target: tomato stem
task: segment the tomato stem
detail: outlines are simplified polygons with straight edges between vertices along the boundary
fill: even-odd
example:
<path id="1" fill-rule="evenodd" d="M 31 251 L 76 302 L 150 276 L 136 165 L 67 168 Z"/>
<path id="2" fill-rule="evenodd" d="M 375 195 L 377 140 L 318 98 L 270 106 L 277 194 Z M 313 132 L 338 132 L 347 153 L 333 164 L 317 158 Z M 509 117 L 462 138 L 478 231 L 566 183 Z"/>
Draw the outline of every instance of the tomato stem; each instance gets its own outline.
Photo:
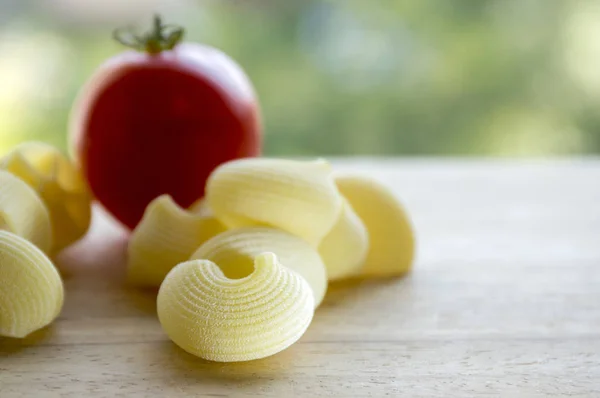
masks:
<path id="1" fill-rule="evenodd" d="M 152 30 L 141 36 L 134 33 L 133 28 L 118 29 L 113 32 L 114 39 L 123 45 L 134 49 L 138 51 L 142 51 L 152 55 L 158 54 L 164 51 L 172 50 L 176 45 L 180 43 L 183 38 L 185 31 L 182 27 L 174 25 L 164 25 L 160 16 L 154 15 Z"/>

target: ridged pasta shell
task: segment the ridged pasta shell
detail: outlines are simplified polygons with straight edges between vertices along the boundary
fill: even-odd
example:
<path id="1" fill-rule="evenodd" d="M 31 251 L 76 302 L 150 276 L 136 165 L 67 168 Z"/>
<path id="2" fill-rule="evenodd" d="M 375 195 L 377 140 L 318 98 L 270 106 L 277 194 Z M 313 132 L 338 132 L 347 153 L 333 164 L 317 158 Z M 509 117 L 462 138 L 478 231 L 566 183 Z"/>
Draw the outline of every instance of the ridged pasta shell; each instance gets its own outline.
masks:
<path id="1" fill-rule="evenodd" d="M 345 278 L 357 273 L 363 265 L 369 249 L 369 237 L 368 232 L 364 224 L 346 200 L 344 200 L 344 204 L 342 212 L 338 220 L 330 232 L 323 240 L 320 245 L 318 251 L 322 258 L 327 270 L 327 275 L 329 280 L 337 280 Z"/>
<path id="2" fill-rule="evenodd" d="M 283 231 L 267 227 L 248 227 L 227 231 L 212 238 L 202 245 L 192 254 L 191 259 L 205 259 L 218 264 L 220 268 L 226 277 L 236 279 L 245 277 L 253 272 L 255 259 L 260 253 L 271 252 L 275 254 L 282 265 L 296 272 L 307 280 L 313 292 L 315 308 L 320 304 L 327 290 L 327 279 L 325 267 L 321 258 L 315 248 L 302 239 Z"/>
<path id="3" fill-rule="evenodd" d="M 49 214 L 47 209 L 42 201 L 35 191 L 28 185 L 20 179 L 8 172 L 0 170 L 0 228 L 18 235 L 31 242 L 43 251 L 47 253 L 50 251 L 52 242 L 52 232 Z"/>
<path id="4" fill-rule="evenodd" d="M 415 240 L 412 227 L 408 216 L 401 204 L 387 188 L 373 179 L 355 175 L 341 175 L 336 178 L 336 183 L 341 193 L 349 202 L 366 227 L 370 237 L 370 247 L 363 268 L 359 271 L 359 275 L 370 276 L 388 276 L 406 273 L 411 268 L 414 256 Z"/>
<path id="5" fill-rule="evenodd" d="M 330 165 L 324 161 L 300 161 L 258 158 L 232 161 L 218 167 L 211 175 L 207 183 L 206 198 L 210 207 L 221 221 L 230 228 L 258 225 L 265 225 L 281 229 L 304 239 L 316 247 L 333 226 L 341 211 L 341 198 L 332 178 Z"/>
<path id="6" fill-rule="evenodd" d="M 180 264 L 169 273 L 160 288 L 157 300 L 157 309 L 159 320 L 168 336 L 179 346 L 186 351 L 207 360 L 223 362 L 245 361 L 267 357 L 283 350 L 298 340 L 304 333 L 312 320 L 314 303 L 311 289 L 301 276 L 278 263 L 277 257 L 272 253 L 264 253 L 256 256 L 254 272 L 242 279 L 228 279 L 217 265 L 207 260 L 193 260 Z"/>
<path id="7" fill-rule="evenodd" d="M 9 171 L 30 185 L 40 196 L 48 209 L 53 230 L 53 246 L 52 251 L 56 252 L 75 242 L 87 232 L 91 219 L 91 196 L 83 179 L 72 162 L 57 149 L 50 145 L 38 142 L 27 142 L 16 147 L 0 160 L 0 168 Z"/>
<path id="8" fill-rule="evenodd" d="M 22 338 L 35 331 L 51 323 L 60 313 L 63 303 L 64 293 L 62 281 L 57 270 L 45 254 L 37 247 L 28 241 L 16 235 L 6 231 L 0 231 L 0 335 L 11 337 Z"/>
<path id="9" fill-rule="evenodd" d="M 203 243 L 212 237 L 224 231 L 225 227 L 213 217 L 208 217 L 192 213 L 182 208 L 168 195 L 162 195 L 151 202 L 148 206 L 141 221 L 132 233 L 128 247 L 128 278 L 132 284 L 151 287 L 158 287 L 170 270 L 178 264 L 189 259 L 190 255 Z"/>

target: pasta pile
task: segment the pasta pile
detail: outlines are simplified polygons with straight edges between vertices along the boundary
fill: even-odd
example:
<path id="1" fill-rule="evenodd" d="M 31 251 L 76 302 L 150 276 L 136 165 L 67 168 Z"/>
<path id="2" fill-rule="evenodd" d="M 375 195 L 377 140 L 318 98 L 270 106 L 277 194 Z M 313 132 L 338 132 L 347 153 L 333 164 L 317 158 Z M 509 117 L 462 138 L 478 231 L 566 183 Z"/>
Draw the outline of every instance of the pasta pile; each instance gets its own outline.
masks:
<path id="1" fill-rule="evenodd" d="M 208 179 L 205 198 L 186 209 L 179 208 L 169 196 L 158 197 L 148 207 L 141 222 L 133 232 L 128 249 L 128 276 L 132 283 L 141 286 L 160 286 L 157 301 L 157 312 L 164 331 L 181 348 L 204 359 L 223 362 L 259 359 L 275 354 L 297 341 L 307 329 L 317 308 L 325 295 L 329 281 L 358 277 L 400 275 L 410 270 L 414 253 L 414 239 L 410 223 L 404 209 L 385 187 L 371 179 L 354 175 L 335 175 L 326 161 L 300 161 L 253 158 L 233 161 L 219 166 Z"/>
<path id="2" fill-rule="evenodd" d="M 54 147 L 40 143 L 33 142 L 20 145 L 0 160 L 0 336 L 21 338 L 51 323 L 59 314 L 63 306 L 64 292 L 62 280 L 49 257 L 82 237 L 90 225 L 91 199 L 85 185 L 73 164 Z"/>
<path id="3" fill-rule="evenodd" d="M 43 201 L 47 208 L 50 216 L 53 232 L 53 240 L 52 251 L 56 253 L 81 238 L 89 228 L 91 217 L 91 196 L 83 179 L 72 162 L 57 149 L 50 145 L 38 142 L 27 142 L 16 147 L 0 161 L 0 168 L 8 171 L 21 179 L 33 188 Z"/>

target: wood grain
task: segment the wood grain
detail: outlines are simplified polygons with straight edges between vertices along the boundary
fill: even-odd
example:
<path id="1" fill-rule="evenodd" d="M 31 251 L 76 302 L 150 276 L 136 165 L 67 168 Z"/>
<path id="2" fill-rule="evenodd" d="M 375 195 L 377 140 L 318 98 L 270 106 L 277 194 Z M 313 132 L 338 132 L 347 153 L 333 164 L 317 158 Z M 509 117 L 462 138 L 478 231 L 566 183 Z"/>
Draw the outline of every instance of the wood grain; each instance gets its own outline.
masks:
<path id="1" fill-rule="evenodd" d="M 412 397 L 551 396 L 600 397 L 600 160 L 517 161 L 399 160 L 352 159 L 336 161 L 336 168 L 369 174 L 392 186 L 412 214 L 418 237 L 418 258 L 414 272 L 403 279 L 355 282 L 332 286 L 306 335 L 290 349 L 268 359 L 247 363 L 219 364 L 206 362 L 188 355 L 169 342 L 156 319 L 154 293 L 127 289 L 122 282 L 125 235 L 97 212 L 94 228 L 88 237 L 58 259 L 66 278 L 67 302 L 61 317 L 54 325 L 22 341 L 0 339 L 0 397 L 217 397 L 234 396 L 299 397 L 408 396 Z"/>

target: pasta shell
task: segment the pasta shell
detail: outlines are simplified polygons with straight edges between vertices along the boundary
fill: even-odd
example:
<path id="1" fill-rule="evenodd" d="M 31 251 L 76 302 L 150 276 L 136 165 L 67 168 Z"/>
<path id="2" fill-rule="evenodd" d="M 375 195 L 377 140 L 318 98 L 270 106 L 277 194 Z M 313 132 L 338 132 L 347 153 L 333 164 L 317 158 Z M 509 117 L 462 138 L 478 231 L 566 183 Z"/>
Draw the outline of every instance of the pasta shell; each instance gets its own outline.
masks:
<path id="1" fill-rule="evenodd" d="M 304 239 L 316 247 L 333 226 L 341 211 L 341 198 L 331 176 L 331 167 L 324 161 L 301 161 L 255 158 L 232 161 L 218 167 L 212 174 L 207 182 L 206 197 L 208 203 L 217 217 L 230 228 L 258 225 L 265 225 L 281 229 Z"/>
<path id="2" fill-rule="evenodd" d="M 180 264 L 170 272 L 160 288 L 157 301 L 157 311 L 160 322 L 167 335 L 179 346 L 186 351 L 207 360 L 223 362 L 245 361 L 267 357 L 283 350 L 298 340 L 304 333 L 312 320 L 314 303 L 311 289 L 301 276 L 285 267 L 281 266 L 273 253 L 262 253 L 255 258 L 254 271 L 242 279 L 228 279 L 216 264 L 207 260 L 193 260 Z"/>
<path id="3" fill-rule="evenodd" d="M 339 280 L 357 273 L 363 264 L 367 256 L 369 245 L 369 236 L 366 227 L 346 200 L 344 200 L 343 210 L 337 222 L 329 233 L 320 244 L 318 251 L 322 258 L 327 270 L 327 275 L 329 280 Z"/>
<path id="4" fill-rule="evenodd" d="M 128 278 L 132 284 L 141 286 L 158 287 L 171 269 L 179 263 L 188 260 L 191 254 L 203 243 L 212 237 L 224 231 L 225 227 L 213 217 L 207 217 L 191 213 L 178 206 L 169 195 L 162 195 L 154 200 L 149 204 L 141 221 L 132 233 L 128 247 Z"/>
<path id="5" fill-rule="evenodd" d="M 255 258 L 263 252 L 273 252 L 278 258 L 282 265 L 296 272 L 306 280 L 313 291 L 315 308 L 320 304 L 327 290 L 327 279 L 325 266 L 317 251 L 304 240 L 283 231 L 267 227 L 247 227 L 228 231 L 216 236 L 205 243 L 192 255 L 190 259 L 205 259 L 218 264 L 225 276 L 234 279 L 244 278 L 253 272 Z"/>
<path id="6" fill-rule="evenodd" d="M 50 219 L 48 211 L 41 199 L 33 189 L 24 182 L 9 172 L 4 171 L 0 171 L 0 229 L 6 230 L 24 238 L 40 248 L 43 252 L 49 252 L 52 242 L 52 233 Z"/>
<path id="7" fill-rule="evenodd" d="M 384 276 L 402 274 L 410 270 L 414 258 L 415 240 L 412 227 L 408 216 L 400 203 L 386 187 L 372 179 L 354 175 L 341 175 L 336 178 L 336 183 L 341 193 L 349 202 L 366 227 L 370 237 L 370 246 L 364 266 L 358 274 L 366 276 Z"/>
<path id="8" fill-rule="evenodd" d="M 53 230 L 53 246 L 52 251 L 56 252 L 75 242 L 87 232 L 91 219 L 91 196 L 84 181 L 72 162 L 53 146 L 38 142 L 29 142 L 17 146 L 9 153 L 0 160 L 0 168 L 9 171 L 30 185 L 40 196 L 48 209 Z"/>
<path id="9" fill-rule="evenodd" d="M 0 231 L 0 335 L 11 337 L 22 338 L 35 331 L 51 323 L 59 314 L 63 305 L 64 291 L 62 282 L 58 272 L 46 255 L 37 247 L 28 241 L 16 235 L 6 231 Z"/>
<path id="10" fill-rule="evenodd" d="M 188 209 L 189 212 L 199 215 L 204 216 L 210 217 L 214 217 L 214 213 L 210 208 L 205 198 L 201 198 L 193 203 Z"/>

